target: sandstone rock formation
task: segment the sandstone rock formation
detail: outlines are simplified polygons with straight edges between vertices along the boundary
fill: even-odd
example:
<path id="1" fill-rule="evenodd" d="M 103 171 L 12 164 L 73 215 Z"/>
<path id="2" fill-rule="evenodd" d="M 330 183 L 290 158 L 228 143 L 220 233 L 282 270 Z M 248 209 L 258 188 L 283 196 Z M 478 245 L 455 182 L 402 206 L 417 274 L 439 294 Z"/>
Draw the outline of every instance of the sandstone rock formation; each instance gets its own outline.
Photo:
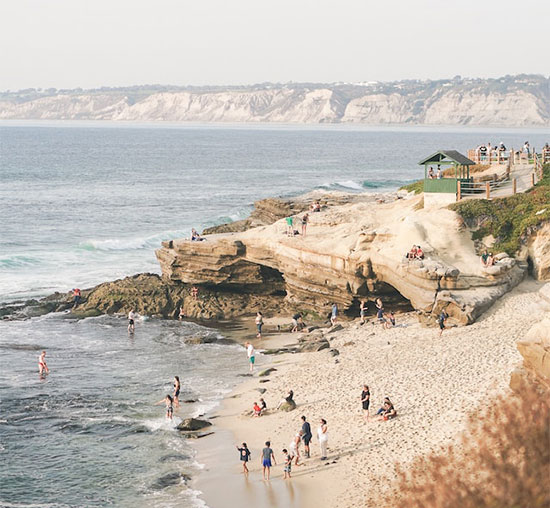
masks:
<path id="1" fill-rule="evenodd" d="M 545 313 L 542 320 L 532 326 L 525 336 L 517 342 L 517 347 L 523 358 L 523 364 L 512 373 L 510 385 L 514 390 L 520 391 L 524 382 L 535 382 L 542 390 L 550 390 L 550 284 L 546 284 L 541 290 L 541 294 L 544 298 L 548 298 L 548 312 Z"/>
<path id="2" fill-rule="evenodd" d="M 550 280 L 550 224 L 548 222 L 544 224 L 535 232 L 530 236 L 527 245 L 527 253 L 528 257 L 532 263 L 532 270 L 534 278 L 541 280 Z"/>
<path id="3" fill-rule="evenodd" d="M 490 274 L 483 272 L 469 233 L 454 213 L 447 209 L 429 210 L 417 209 L 420 197 L 390 203 L 358 202 L 332 206 L 320 213 L 312 213 L 307 236 L 286 237 L 284 220 L 271 225 L 253 228 L 243 232 L 211 235 L 203 242 L 176 240 L 164 243 L 157 253 L 164 277 L 170 280 L 215 287 L 219 290 L 285 295 L 286 302 L 294 308 L 307 309 L 323 317 L 333 302 L 338 303 L 343 311 L 356 316 L 360 300 L 382 297 L 389 308 L 406 299 L 429 323 L 444 308 L 456 324 L 470 324 L 497 299 L 522 279 L 525 269 L 506 256 Z M 413 244 L 422 246 L 427 257 L 423 260 L 409 261 L 403 257 Z"/>

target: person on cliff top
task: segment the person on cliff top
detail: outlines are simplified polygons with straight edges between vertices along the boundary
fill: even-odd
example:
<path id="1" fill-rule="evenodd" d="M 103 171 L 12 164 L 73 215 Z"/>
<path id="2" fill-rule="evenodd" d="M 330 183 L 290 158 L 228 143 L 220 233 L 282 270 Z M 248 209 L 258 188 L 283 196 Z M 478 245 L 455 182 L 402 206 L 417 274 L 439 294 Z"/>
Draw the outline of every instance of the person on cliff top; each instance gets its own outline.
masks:
<path id="1" fill-rule="evenodd" d="M 78 288 L 74 288 L 73 291 L 73 295 L 74 299 L 73 308 L 75 308 L 80 304 L 81 300 L 81 290 Z"/>
<path id="2" fill-rule="evenodd" d="M 366 321 L 367 308 L 367 304 L 366 300 L 362 300 L 360 306 L 360 316 L 361 320 L 360 323 L 362 326 Z"/>
<path id="3" fill-rule="evenodd" d="M 307 213 L 305 213 L 301 220 L 302 228 L 302 234 L 305 238 L 306 234 L 307 227 L 309 220 L 309 214 Z"/>
<path id="4" fill-rule="evenodd" d="M 442 310 L 440 315 L 439 316 L 438 321 L 440 330 L 439 335 L 441 337 L 443 332 L 445 329 L 446 328 L 445 323 L 449 316 L 448 315 L 445 311 L 446 310 Z"/>
<path id="5" fill-rule="evenodd" d="M 480 260 L 483 267 L 485 267 L 487 266 L 487 262 L 489 255 L 488 251 L 487 250 L 483 250 L 485 251 L 481 254 Z"/>
<path id="6" fill-rule="evenodd" d="M 416 251 L 416 259 L 423 260 L 425 256 L 423 251 L 421 247 L 421 246 L 418 245 Z"/>
<path id="7" fill-rule="evenodd" d="M 270 469 L 272 466 L 272 459 L 273 461 L 273 465 L 276 465 L 276 462 L 273 451 L 270 447 L 271 445 L 270 441 L 266 441 L 265 446 L 262 451 L 262 458 L 261 462 L 263 469 L 263 479 L 269 481 L 270 479 Z"/>
<path id="8" fill-rule="evenodd" d="M 415 259 L 417 254 L 417 246 L 415 245 L 413 245 L 410 251 L 406 254 L 407 259 L 412 260 L 410 259 Z"/>
<path id="9" fill-rule="evenodd" d="M 137 320 L 139 316 L 140 315 L 133 310 L 135 309 L 133 309 L 129 312 L 128 317 L 128 332 L 130 333 L 134 333 L 135 331 L 135 320 Z"/>
<path id="10" fill-rule="evenodd" d="M 251 343 L 247 342 L 246 341 L 245 345 L 247 349 L 247 353 L 249 364 L 249 371 L 252 373 L 254 369 L 255 359 L 255 352 L 254 347 Z"/>
<path id="11" fill-rule="evenodd" d="M 175 404 L 175 407 L 178 408 L 179 406 L 179 396 L 181 388 L 181 384 L 180 381 L 179 376 L 174 376 L 174 384 L 173 382 L 174 389 L 173 400 Z"/>
<path id="12" fill-rule="evenodd" d="M 338 315 L 338 308 L 337 303 L 333 303 L 332 306 L 330 321 L 331 321 L 331 325 L 333 326 L 336 324 Z"/>
<path id="13" fill-rule="evenodd" d="M 294 236 L 294 230 L 293 223 L 294 225 L 294 220 L 292 216 L 290 216 L 285 219 L 287 227 L 287 236 Z"/>
<path id="14" fill-rule="evenodd" d="M 262 312 L 258 311 L 255 320 L 255 322 L 257 330 L 257 338 L 261 339 L 262 337 L 263 316 Z"/>
<path id="15" fill-rule="evenodd" d="M 168 395 L 166 395 L 162 400 L 154 404 L 157 405 L 165 404 L 166 408 L 166 418 L 170 420 L 174 419 L 173 418 L 173 412 L 174 408 L 173 404 L 173 400 L 172 396 Z"/>
<path id="16" fill-rule="evenodd" d="M 46 351 L 42 351 L 42 352 L 39 357 L 38 363 L 39 373 L 41 377 L 45 374 L 49 374 L 49 369 L 48 367 L 45 359 L 46 355 Z"/>
<path id="17" fill-rule="evenodd" d="M 247 475 L 248 475 L 249 471 L 247 465 L 248 461 L 250 460 L 251 454 L 250 450 L 248 449 L 247 445 L 244 441 L 241 447 L 236 446 L 237 450 L 240 452 L 240 460 L 242 461 L 243 469 L 243 473 Z"/>

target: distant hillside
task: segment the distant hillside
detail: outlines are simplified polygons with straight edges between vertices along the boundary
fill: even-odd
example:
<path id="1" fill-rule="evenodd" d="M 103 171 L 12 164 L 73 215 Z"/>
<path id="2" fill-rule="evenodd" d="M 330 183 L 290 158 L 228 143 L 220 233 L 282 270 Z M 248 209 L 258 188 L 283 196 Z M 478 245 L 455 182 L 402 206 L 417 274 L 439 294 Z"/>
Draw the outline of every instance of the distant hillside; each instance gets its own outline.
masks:
<path id="1" fill-rule="evenodd" d="M 505 127 L 550 126 L 550 78 L 536 75 L 519 75 L 493 79 L 464 79 L 457 76 L 451 80 L 426 81 L 412 80 L 389 82 L 315 84 L 311 83 L 267 84 L 238 87 L 201 87 L 143 86 L 81 90 L 32 89 L 0 93 L 0 119 L 39 119 L 141 121 L 332 123 L 454 125 L 500 126 Z"/>

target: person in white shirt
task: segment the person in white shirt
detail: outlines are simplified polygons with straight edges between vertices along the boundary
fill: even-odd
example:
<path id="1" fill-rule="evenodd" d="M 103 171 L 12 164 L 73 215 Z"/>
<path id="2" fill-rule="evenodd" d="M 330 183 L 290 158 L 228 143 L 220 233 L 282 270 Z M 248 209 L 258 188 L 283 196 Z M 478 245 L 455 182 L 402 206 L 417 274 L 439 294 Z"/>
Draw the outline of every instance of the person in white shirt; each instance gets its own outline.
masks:
<path id="1" fill-rule="evenodd" d="M 253 345 L 248 342 L 246 342 L 248 361 L 249 359 L 249 366 L 250 372 L 253 372 L 255 360 L 255 350 Z"/>

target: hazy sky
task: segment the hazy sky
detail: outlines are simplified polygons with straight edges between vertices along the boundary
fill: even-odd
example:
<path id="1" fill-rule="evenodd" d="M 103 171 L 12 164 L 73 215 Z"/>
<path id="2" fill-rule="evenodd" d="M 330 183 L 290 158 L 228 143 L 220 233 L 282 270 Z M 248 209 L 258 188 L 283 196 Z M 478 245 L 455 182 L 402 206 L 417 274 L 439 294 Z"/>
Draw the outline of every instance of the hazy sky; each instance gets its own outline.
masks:
<path id="1" fill-rule="evenodd" d="M 455 76 L 492 77 L 520 73 L 550 74 L 550 9 L 540 0 L 392 0 L 193 0 L 0 0 L 0 90 L 34 87 L 96 87 L 154 83 L 169 84 L 245 84 L 263 82 L 311 81 L 318 82 L 388 80 L 408 78 L 439 78 Z"/>

